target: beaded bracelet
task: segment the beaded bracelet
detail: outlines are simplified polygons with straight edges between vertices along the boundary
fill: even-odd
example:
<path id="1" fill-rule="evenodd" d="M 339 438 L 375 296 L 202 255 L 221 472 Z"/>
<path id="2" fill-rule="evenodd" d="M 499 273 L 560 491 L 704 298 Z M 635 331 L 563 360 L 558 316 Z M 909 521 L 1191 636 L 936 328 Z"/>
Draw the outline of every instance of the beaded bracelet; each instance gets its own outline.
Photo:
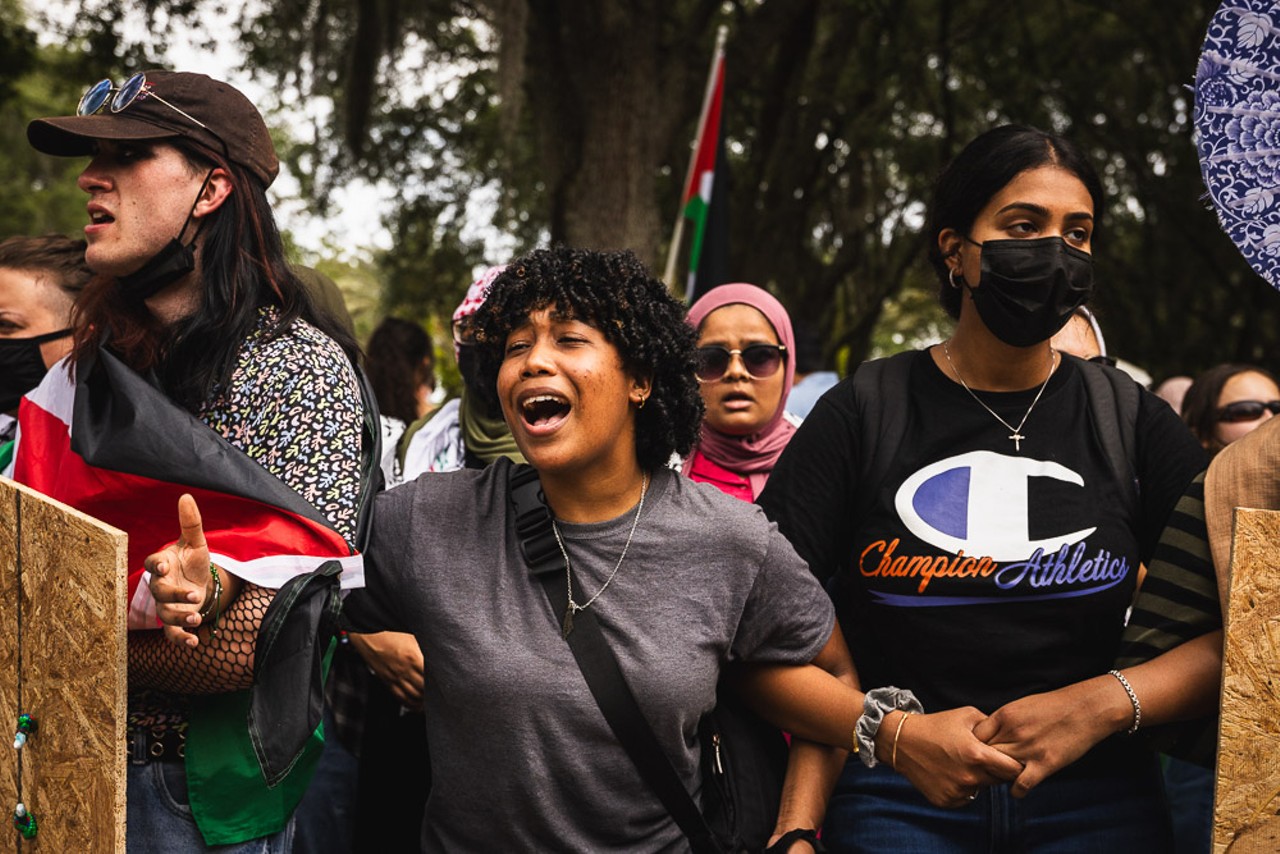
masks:
<path id="1" fill-rule="evenodd" d="M 1107 672 L 1118 680 L 1127 694 L 1133 707 L 1133 721 L 1126 734 L 1131 735 L 1135 734 L 1139 729 L 1141 722 L 1141 708 L 1139 700 L 1135 692 L 1127 679 L 1120 671 L 1114 669 Z"/>
<path id="2" fill-rule="evenodd" d="M 222 583 L 218 569 L 214 564 L 210 563 L 209 569 L 214 585 L 214 590 L 212 596 L 198 612 L 202 622 L 213 612 L 213 618 L 211 624 L 211 637 L 217 637 L 218 632 L 217 623 L 220 612 L 220 602 L 223 590 Z"/>

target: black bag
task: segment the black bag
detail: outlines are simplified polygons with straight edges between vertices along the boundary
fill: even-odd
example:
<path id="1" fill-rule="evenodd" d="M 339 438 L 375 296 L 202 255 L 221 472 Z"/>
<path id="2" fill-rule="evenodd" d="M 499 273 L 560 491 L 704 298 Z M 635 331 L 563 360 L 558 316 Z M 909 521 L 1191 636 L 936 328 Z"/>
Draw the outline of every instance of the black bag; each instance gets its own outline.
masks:
<path id="1" fill-rule="evenodd" d="M 716 708 L 701 721 L 699 732 L 702 750 L 702 810 L 687 791 L 636 702 L 591 610 L 577 612 L 566 639 L 589 687 L 616 737 L 690 842 L 694 851 L 711 853 L 763 851 L 775 826 L 787 760 L 787 746 L 780 732 L 747 709 L 726 690 L 718 691 Z M 551 515 L 542 496 L 537 472 L 529 466 L 514 466 L 509 483 L 519 547 L 532 576 L 543 585 L 554 614 L 562 618 L 565 606 L 564 561 L 551 529 Z"/>
<path id="2" fill-rule="evenodd" d="M 705 820 L 726 851 L 760 851 L 764 849 L 775 827 L 788 758 L 788 746 L 780 731 L 746 708 L 738 697 L 728 690 L 717 691 L 717 706 L 700 722 L 702 804 Z"/>

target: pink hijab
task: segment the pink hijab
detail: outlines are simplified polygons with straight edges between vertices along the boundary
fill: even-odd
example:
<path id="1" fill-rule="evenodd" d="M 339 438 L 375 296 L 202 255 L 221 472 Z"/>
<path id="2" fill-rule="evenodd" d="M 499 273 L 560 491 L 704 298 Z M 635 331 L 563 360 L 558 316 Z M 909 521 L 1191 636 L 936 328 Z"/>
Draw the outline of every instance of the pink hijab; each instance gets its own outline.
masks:
<path id="1" fill-rule="evenodd" d="M 757 433 L 747 436 L 732 436 L 719 432 L 704 422 L 695 452 L 700 452 L 710 460 L 728 470 L 746 475 L 751 483 L 753 496 L 759 496 L 778 458 L 796 429 L 784 416 L 784 408 L 793 384 L 795 369 L 795 346 L 792 326 L 786 310 L 775 297 L 755 285 L 736 283 L 715 287 L 697 301 L 688 312 L 687 321 L 697 330 L 709 314 L 726 305 L 743 304 L 758 310 L 771 324 L 781 344 L 786 347 L 783 385 L 778 406 L 772 417 Z M 685 464 L 683 470 L 688 475 L 692 457 Z"/>

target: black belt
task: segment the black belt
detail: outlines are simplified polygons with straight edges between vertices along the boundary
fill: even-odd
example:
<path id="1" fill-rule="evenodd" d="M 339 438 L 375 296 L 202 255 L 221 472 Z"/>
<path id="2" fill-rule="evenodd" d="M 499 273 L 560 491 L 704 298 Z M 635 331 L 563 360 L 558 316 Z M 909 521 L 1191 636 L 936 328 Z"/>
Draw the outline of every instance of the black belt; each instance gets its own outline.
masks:
<path id="1" fill-rule="evenodd" d="M 139 765 L 157 761 L 185 761 L 185 731 L 166 729 L 139 727 L 129 729 L 127 736 L 130 763 Z"/>

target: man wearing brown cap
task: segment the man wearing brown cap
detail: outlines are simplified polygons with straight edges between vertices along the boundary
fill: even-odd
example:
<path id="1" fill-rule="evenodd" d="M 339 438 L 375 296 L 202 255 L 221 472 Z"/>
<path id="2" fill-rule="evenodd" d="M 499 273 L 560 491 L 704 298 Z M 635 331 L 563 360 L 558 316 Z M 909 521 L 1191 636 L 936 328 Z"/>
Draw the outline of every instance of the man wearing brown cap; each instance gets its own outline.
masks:
<path id="1" fill-rule="evenodd" d="M 129 533 L 129 713 L 128 839 L 130 852 L 223 850 L 289 851 L 293 813 L 313 770 L 318 744 L 312 673 L 318 674 L 322 645 L 302 615 L 318 617 L 323 609 L 288 609 L 276 589 L 328 597 L 340 573 L 344 583 L 360 584 L 363 563 L 354 548 L 365 528 L 378 454 L 376 425 L 354 362 L 357 346 L 329 316 L 318 311 L 289 267 L 265 192 L 280 166 L 264 122 L 254 105 L 233 87 L 199 74 L 148 70 L 118 85 L 104 80 L 86 91 L 75 116 L 38 119 L 27 127 L 31 145 L 51 155 L 91 157 L 77 183 L 89 195 L 86 261 L 98 275 L 81 297 L 71 375 L 51 371 L 22 412 L 15 478 Z M 306 649 L 301 683 L 273 654 L 275 636 Z"/>

